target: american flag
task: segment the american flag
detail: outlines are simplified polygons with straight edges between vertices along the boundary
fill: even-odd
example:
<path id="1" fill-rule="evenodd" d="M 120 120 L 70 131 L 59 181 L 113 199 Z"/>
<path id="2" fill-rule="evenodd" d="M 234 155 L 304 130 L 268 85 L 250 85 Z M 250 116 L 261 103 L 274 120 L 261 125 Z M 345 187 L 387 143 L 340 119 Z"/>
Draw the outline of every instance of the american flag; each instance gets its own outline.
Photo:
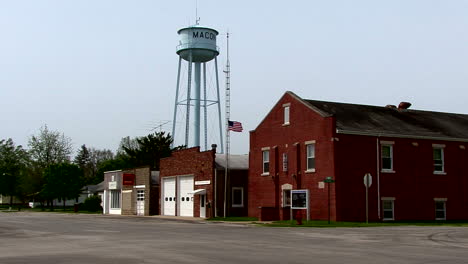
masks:
<path id="1" fill-rule="evenodd" d="M 234 121 L 228 121 L 228 128 L 230 131 L 237 132 L 241 132 L 243 131 L 242 124 L 240 122 Z"/>

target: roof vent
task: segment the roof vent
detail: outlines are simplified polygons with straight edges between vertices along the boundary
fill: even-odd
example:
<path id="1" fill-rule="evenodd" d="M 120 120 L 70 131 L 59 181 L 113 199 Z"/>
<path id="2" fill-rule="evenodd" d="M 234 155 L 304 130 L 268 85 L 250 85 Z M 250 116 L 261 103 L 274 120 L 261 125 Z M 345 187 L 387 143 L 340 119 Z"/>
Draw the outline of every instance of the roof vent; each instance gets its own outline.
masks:
<path id="1" fill-rule="evenodd" d="M 399 106 L 398 104 L 398 109 L 400 110 L 404 110 L 408 109 L 411 105 L 411 103 L 407 102 L 400 102 Z"/>
<path id="2" fill-rule="evenodd" d="M 384 106 L 387 108 L 394 109 L 398 108 L 394 105 L 389 105 L 391 104 Z"/>

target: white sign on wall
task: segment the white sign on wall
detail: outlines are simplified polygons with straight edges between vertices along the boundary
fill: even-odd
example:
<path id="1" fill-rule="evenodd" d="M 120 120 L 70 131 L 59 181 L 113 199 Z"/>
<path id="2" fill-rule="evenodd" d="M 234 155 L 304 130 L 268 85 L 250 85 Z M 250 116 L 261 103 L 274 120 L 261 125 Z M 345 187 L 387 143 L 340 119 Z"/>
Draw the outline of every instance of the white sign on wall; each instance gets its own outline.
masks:
<path id="1" fill-rule="evenodd" d="M 110 182 L 109 183 L 109 189 L 112 190 L 117 189 L 117 182 L 116 181 L 112 181 Z"/>
<path id="2" fill-rule="evenodd" d="M 202 181 L 195 181 L 195 185 L 197 186 L 198 185 L 208 185 L 212 182 L 209 180 L 206 180 Z"/>

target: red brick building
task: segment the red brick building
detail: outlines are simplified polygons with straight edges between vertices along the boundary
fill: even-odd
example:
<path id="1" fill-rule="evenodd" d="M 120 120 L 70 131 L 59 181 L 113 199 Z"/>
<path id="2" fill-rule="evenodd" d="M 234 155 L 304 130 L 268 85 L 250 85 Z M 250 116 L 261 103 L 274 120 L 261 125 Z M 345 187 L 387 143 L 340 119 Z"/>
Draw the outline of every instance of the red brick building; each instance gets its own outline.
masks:
<path id="1" fill-rule="evenodd" d="M 249 199 L 249 215 L 267 219 L 290 219 L 291 189 L 308 189 L 311 219 L 328 219 L 328 185 L 330 189 L 330 214 L 333 221 L 366 221 L 366 190 L 363 178 L 368 172 L 372 177 L 372 183 L 368 190 L 369 221 L 392 220 L 451 220 L 468 219 L 468 170 L 465 164 L 468 163 L 468 115 L 412 110 L 409 103 L 401 103 L 398 107 L 389 105 L 384 107 L 306 100 L 290 92 L 286 92 L 254 131 L 250 132 Z M 328 184 L 324 182 L 326 177 L 332 177 L 336 182 Z"/>
<path id="2" fill-rule="evenodd" d="M 216 154 L 216 149 L 200 152 L 200 147 L 195 147 L 173 152 L 171 156 L 160 160 L 160 180 L 161 192 L 160 207 L 161 215 L 183 216 L 209 218 L 215 216 L 223 216 L 226 207 L 226 216 L 247 216 L 247 187 L 248 165 L 248 155 L 230 155 L 230 160 L 227 178 L 226 193 L 225 197 L 225 155 Z"/>

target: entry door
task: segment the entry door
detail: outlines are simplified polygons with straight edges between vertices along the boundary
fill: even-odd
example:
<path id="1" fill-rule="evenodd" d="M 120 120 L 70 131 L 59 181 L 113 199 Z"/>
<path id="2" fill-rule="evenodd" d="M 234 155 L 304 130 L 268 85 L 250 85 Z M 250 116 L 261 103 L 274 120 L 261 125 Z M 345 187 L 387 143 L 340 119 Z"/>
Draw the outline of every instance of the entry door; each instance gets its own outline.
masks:
<path id="1" fill-rule="evenodd" d="M 175 176 L 170 178 L 163 178 L 162 181 L 163 192 L 162 193 L 162 200 L 163 204 L 162 206 L 163 210 L 162 214 L 164 215 L 175 216 L 175 211 L 176 197 L 175 186 L 176 180 Z"/>
<path id="2" fill-rule="evenodd" d="M 206 195 L 202 194 L 201 196 L 200 194 L 200 216 L 201 218 L 205 218 L 206 216 Z"/>
<path id="3" fill-rule="evenodd" d="M 179 189 L 178 196 L 178 206 L 179 216 L 186 216 L 193 217 L 193 191 L 194 181 L 193 176 L 182 176 L 178 177 L 178 191 Z"/>
<path id="4" fill-rule="evenodd" d="M 137 190 L 137 200 L 136 209 L 137 215 L 142 216 L 144 216 L 145 204 L 145 195 L 144 190 Z"/>

